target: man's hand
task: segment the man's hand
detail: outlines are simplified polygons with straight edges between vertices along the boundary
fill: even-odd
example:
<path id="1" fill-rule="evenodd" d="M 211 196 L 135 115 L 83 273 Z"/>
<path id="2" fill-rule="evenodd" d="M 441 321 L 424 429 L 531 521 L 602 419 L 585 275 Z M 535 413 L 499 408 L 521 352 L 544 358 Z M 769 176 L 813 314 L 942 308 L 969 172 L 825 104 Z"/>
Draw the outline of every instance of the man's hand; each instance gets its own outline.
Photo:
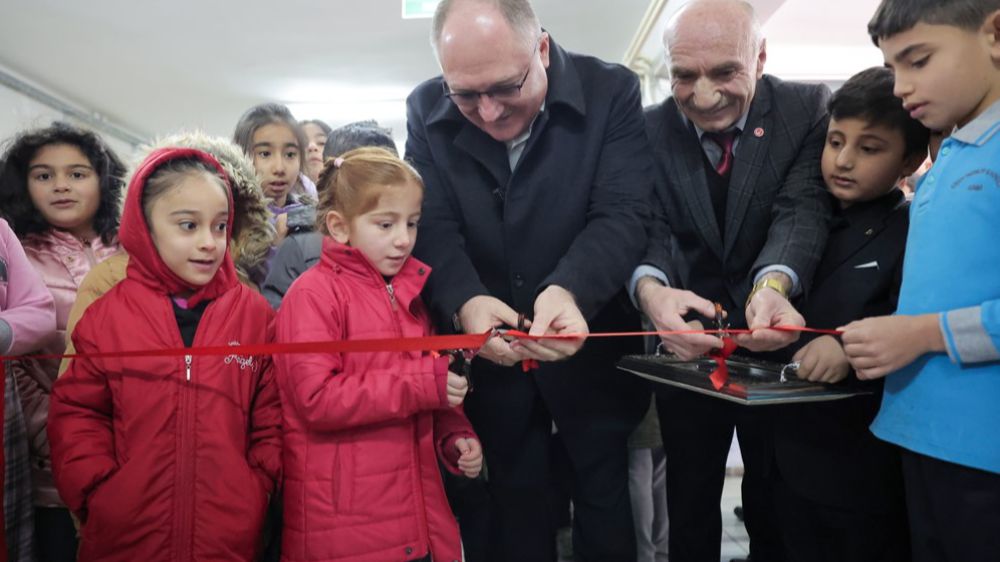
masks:
<path id="1" fill-rule="evenodd" d="M 945 352 L 945 345 L 936 314 L 926 314 L 917 316 L 882 316 L 855 321 L 840 329 L 844 332 L 842 336 L 845 352 L 859 379 L 875 379 L 883 377 L 909 364 L 925 353 Z"/>
<path id="2" fill-rule="evenodd" d="M 542 361 L 556 361 L 565 359 L 576 353 L 583 345 L 589 330 L 587 323 L 575 302 L 573 295 L 565 289 L 556 285 L 550 285 L 537 296 L 534 308 L 534 317 L 528 333 L 535 336 L 557 334 L 581 334 L 582 337 L 570 339 L 516 340 L 511 344 L 512 349 L 523 354 L 527 358 Z"/>
<path id="3" fill-rule="evenodd" d="M 480 474 L 483 463 L 483 457 L 481 445 L 475 438 L 460 438 L 456 440 L 455 445 L 460 454 L 458 462 L 458 466 L 465 476 L 470 479 L 475 478 Z"/>
<path id="4" fill-rule="evenodd" d="M 693 310 L 707 317 L 714 317 L 715 311 L 714 304 L 692 292 L 664 286 L 652 278 L 645 277 L 640 279 L 636 289 L 637 299 L 643 312 L 651 319 L 657 331 L 678 331 L 702 328 L 701 323 L 696 321 L 690 324 L 684 323 L 683 316 Z M 676 354 L 681 360 L 690 360 L 700 356 L 715 348 L 721 348 L 723 344 L 721 337 L 705 334 L 683 334 L 681 335 L 662 335 L 661 339 L 666 350 Z"/>
<path id="5" fill-rule="evenodd" d="M 824 335 L 811 341 L 794 355 L 793 360 L 800 363 L 797 373 L 798 377 L 811 382 L 836 383 L 845 379 L 850 371 L 850 365 L 842 347 L 835 337 Z"/>
<path id="6" fill-rule="evenodd" d="M 734 337 L 737 344 L 751 351 L 757 352 L 777 350 L 783 348 L 797 340 L 800 332 L 789 332 L 766 329 L 777 325 L 793 326 L 805 326 L 805 321 L 803 317 L 782 294 L 775 290 L 768 288 L 764 288 L 757 291 L 750 300 L 746 309 L 746 318 L 748 327 L 754 331 L 749 334 L 741 334 Z M 783 273 L 778 275 L 788 279 Z M 788 286 L 792 285 L 789 279 Z"/>
<path id="7" fill-rule="evenodd" d="M 461 405 L 468 391 L 468 380 L 464 377 L 450 371 L 447 374 L 447 382 L 446 386 L 447 396 L 449 406 L 453 408 Z"/>
<path id="8" fill-rule="evenodd" d="M 516 326 L 518 317 L 516 312 L 500 300 L 490 296 L 480 295 L 470 299 L 463 304 L 458 313 L 459 321 L 464 332 L 470 334 L 481 334 L 501 326 Z M 521 353 L 512 349 L 509 343 L 498 337 L 493 337 L 488 339 L 486 343 L 479 352 L 479 356 L 500 365 L 509 366 L 516 364 L 525 358 Z"/>

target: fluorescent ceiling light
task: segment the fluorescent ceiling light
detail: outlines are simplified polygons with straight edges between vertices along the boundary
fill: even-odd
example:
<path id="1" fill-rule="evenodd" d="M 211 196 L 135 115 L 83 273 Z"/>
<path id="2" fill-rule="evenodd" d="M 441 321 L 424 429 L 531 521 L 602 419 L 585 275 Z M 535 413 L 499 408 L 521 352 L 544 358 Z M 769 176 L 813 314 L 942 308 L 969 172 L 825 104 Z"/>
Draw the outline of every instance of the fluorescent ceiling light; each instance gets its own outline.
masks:
<path id="1" fill-rule="evenodd" d="M 408 19 L 429 18 L 433 16 L 435 9 L 441 0 L 402 0 L 402 19 Z"/>

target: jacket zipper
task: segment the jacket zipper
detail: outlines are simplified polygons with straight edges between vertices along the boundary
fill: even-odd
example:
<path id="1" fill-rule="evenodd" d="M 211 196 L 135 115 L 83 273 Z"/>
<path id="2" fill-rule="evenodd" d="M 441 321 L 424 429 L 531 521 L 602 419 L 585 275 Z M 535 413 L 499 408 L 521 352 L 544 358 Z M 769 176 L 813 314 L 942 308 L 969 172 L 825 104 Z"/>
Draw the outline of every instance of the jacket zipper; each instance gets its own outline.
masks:
<path id="1" fill-rule="evenodd" d="M 174 500 L 175 504 L 176 532 L 174 538 L 174 551 L 176 560 L 191 560 L 193 556 L 194 528 L 194 505 L 196 498 L 193 490 L 196 477 L 193 456 L 196 452 L 195 438 L 197 412 L 195 406 L 197 387 L 191 383 L 193 375 L 193 356 L 187 353 L 184 357 L 185 377 L 186 384 L 179 385 L 178 394 L 177 427 L 178 434 L 177 447 L 177 487 Z M 210 310 L 210 305 L 203 314 L 195 333 L 192 345 L 199 345 L 202 328 Z"/>
<path id="2" fill-rule="evenodd" d="M 397 310 L 397 303 L 393 286 L 392 286 L 391 282 L 385 284 L 389 297 L 391 306 L 394 311 Z"/>

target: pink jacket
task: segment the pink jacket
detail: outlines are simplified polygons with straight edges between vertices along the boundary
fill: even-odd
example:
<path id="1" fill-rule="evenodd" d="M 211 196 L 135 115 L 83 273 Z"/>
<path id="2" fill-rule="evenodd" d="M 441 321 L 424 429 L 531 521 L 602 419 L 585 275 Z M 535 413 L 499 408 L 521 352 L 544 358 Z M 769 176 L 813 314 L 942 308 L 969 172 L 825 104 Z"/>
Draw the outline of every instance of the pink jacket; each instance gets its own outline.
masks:
<path id="1" fill-rule="evenodd" d="M 23 241 L 24 252 L 55 300 L 56 328 L 48 333 L 40 350 L 43 354 L 60 354 L 64 352 L 66 323 L 79 286 L 92 267 L 118 251 L 117 241 L 105 245 L 98 236 L 86 245 L 70 234 L 59 230 L 51 229 L 43 233 L 28 235 Z M 27 429 L 31 459 L 33 492 L 35 505 L 46 507 L 63 507 L 52 478 L 49 445 L 46 432 L 50 392 L 58 374 L 59 360 L 29 359 L 17 362 L 13 368 L 21 398 Z"/>
<path id="2" fill-rule="evenodd" d="M 50 293 L 43 288 L 41 279 L 28 260 L 20 243 L 6 221 L 0 218 L 0 320 L 4 321 L 12 332 L 11 344 L 5 349 L 0 349 L 0 354 L 17 355 L 38 350 L 45 340 L 55 329 L 55 319 L 53 299 Z"/>

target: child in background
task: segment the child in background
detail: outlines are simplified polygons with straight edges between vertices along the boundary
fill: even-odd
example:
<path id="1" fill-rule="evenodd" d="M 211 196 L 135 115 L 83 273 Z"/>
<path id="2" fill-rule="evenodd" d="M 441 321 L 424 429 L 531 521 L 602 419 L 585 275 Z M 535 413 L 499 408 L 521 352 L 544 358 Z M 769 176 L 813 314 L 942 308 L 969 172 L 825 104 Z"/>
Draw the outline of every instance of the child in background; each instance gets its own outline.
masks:
<path id="1" fill-rule="evenodd" d="M 253 282 L 258 285 L 264 280 L 276 249 L 288 234 L 310 226 L 314 220 L 314 206 L 317 195 L 315 186 L 303 172 L 305 165 L 304 152 L 308 142 L 301 128 L 288 109 L 284 105 L 270 103 L 251 107 L 240 119 L 235 129 L 234 140 L 251 159 L 260 179 L 264 195 L 270 199 L 269 209 L 274 216 L 274 224 L 277 234 L 273 242 L 272 250 L 262 271 L 254 272 Z"/>
<path id="2" fill-rule="evenodd" d="M 914 560 L 995 560 L 1000 552 L 1000 444 L 996 431 L 1000 422 L 1000 246 L 997 242 L 997 219 L 1000 209 L 1000 0 L 883 0 L 869 24 L 869 32 L 895 76 L 895 92 L 911 116 L 933 131 L 957 127 L 942 143 L 934 165 L 920 181 L 911 204 L 910 225 L 897 314 L 865 319 L 845 326 L 844 349 L 859 379 L 886 378 L 882 405 L 870 429 L 878 437 L 902 447 L 902 462 Z"/>
<path id="3" fill-rule="evenodd" d="M 277 309 L 291 284 L 307 269 L 319 261 L 321 253 L 323 235 L 310 228 L 303 228 L 288 236 L 278 248 L 277 254 L 272 261 L 270 269 L 261 287 L 262 293 L 273 308 Z M 383 147 L 398 155 L 395 144 L 388 130 L 379 127 L 375 121 L 364 121 L 343 126 L 331 132 L 326 141 L 322 157 L 324 161 L 344 154 L 354 149 L 364 147 Z M 315 224 L 315 215 L 311 221 Z"/>
<path id="4" fill-rule="evenodd" d="M 53 297 L 45 287 L 40 276 L 28 260 L 18 240 L 6 221 L 0 218 L 0 355 L 20 355 L 40 349 L 57 325 Z M 33 552 L 33 507 L 29 449 L 24 415 L 12 369 L 8 363 L 5 370 L 3 406 L 3 527 L 7 558 L 11 562 L 31 562 L 37 559 Z"/>
<path id="5" fill-rule="evenodd" d="M 324 148 L 332 132 L 331 126 L 322 121 L 313 119 L 301 121 L 300 125 L 307 139 L 306 158 L 303 170 L 313 183 L 317 183 L 324 164 Z"/>
<path id="6" fill-rule="evenodd" d="M 799 341 L 779 353 L 799 363 L 798 376 L 807 380 L 856 388 L 868 394 L 830 402 L 774 406 L 774 460 L 769 486 L 788 562 L 905 562 L 910 559 L 899 450 L 872 436 L 868 428 L 878 410 L 882 391 L 881 381 L 857 381 L 840 342 L 832 335 L 803 334 Z M 822 174 L 836 209 L 826 247 L 809 292 L 800 309 L 809 327 L 831 329 L 857 319 L 893 313 L 896 308 L 908 228 L 908 203 L 897 185 L 920 166 L 927 157 L 929 131 L 910 116 L 894 93 L 892 72 L 882 67 L 865 70 L 848 79 L 829 101 L 830 120 L 821 161 Z"/>
<path id="7" fill-rule="evenodd" d="M 124 165 L 96 134 L 68 125 L 58 123 L 50 127 L 26 132 L 15 138 L 3 157 L 0 172 L 0 206 L 10 218 L 14 231 L 21 240 L 26 254 L 54 298 L 57 321 L 56 330 L 49 333 L 40 353 L 56 355 L 64 353 L 67 318 L 82 280 L 93 266 L 118 252 L 118 221 L 117 204 L 125 173 Z M 24 409 L 30 447 L 35 513 L 36 554 L 41 561 L 71 561 L 75 559 L 77 543 L 75 526 L 53 483 L 46 428 L 50 392 L 58 373 L 59 359 L 24 359 L 12 365 Z"/>
<path id="8" fill-rule="evenodd" d="M 75 358 L 53 389 L 49 423 L 54 475 L 61 495 L 82 523 L 79 560 L 253 560 L 258 555 L 266 505 L 280 475 L 280 405 L 269 359 L 237 352 L 227 356 Z M 82 354 L 121 349 L 149 349 L 260 344 L 271 340 L 273 314 L 261 296 L 238 281 L 227 247 L 231 240 L 234 204 L 225 171 L 211 155 L 194 149 L 168 148 L 155 151 L 136 169 L 123 208 L 120 238 L 129 258 L 127 277 L 89 307 L 72 334 L 76 350 Z"/>
<path id="9" fill-rule="evenodd" d="M 413 352 L 279 355 L 275 358 L 283 407 L 285 494 L 283 556 L 289 560 L 350 560 L 354 562 L 396 560 L 452 561 L 462 559 L 458 527 L 445 496 L 438 459 L 453 473 L 476 478 L 483 463 L 481 446 L 459 406 L 468 390 L 467 380 L 448 371 L 448 358 Z M 278 341 L 293 342 L 427 336 L 431 332 L 429 317 L 418 295 L 431 270 L 410 256 L 416 238 L 424 185 L 413 168 L 385 149 L 361 148 L 329 161 L 322 175 L 319 226 L 326 236 L 320 263 L 304 273 L 288 292 L 278 315 Z"/>

